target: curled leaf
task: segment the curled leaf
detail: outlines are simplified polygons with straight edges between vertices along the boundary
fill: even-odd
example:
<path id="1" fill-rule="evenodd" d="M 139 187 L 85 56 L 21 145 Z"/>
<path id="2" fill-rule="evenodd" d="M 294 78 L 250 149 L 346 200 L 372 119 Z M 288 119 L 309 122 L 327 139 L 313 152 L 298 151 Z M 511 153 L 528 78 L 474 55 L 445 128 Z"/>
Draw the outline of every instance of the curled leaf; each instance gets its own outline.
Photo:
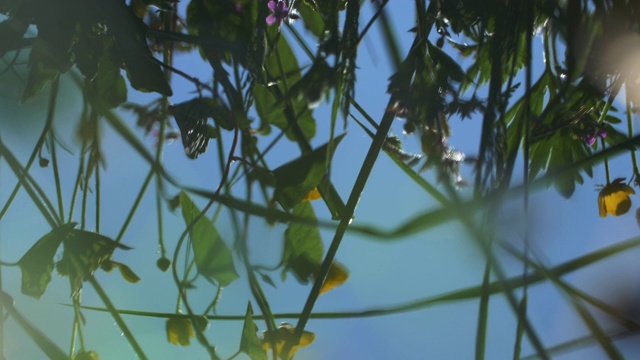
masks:
<path id="1" fill-rule="evenodd" d="M 64 249 L 62 257 L 56 264 L 56 269 L 61 276 L 69 276 L 72 284 L 72 293 L 77 293 L 82 287 L 82 283 L 98 269 L 105 262 L 109 261 L 112 254 L 116 248 L 127 250 L 132 249 L 103 235 L 89 231 L 72 229 L 63 240 Z M 108 269 L 110 265 L 115 265 L 107 263 L 106 268 Z"/>
<path id="2" fill-rule="evenodd" d="M 136 283 L 140 281 L 140 279 L 127 265 L 114 261 L 110 261 L 119 269 L 122 276 L 125 280 L 131 283 Z"/>

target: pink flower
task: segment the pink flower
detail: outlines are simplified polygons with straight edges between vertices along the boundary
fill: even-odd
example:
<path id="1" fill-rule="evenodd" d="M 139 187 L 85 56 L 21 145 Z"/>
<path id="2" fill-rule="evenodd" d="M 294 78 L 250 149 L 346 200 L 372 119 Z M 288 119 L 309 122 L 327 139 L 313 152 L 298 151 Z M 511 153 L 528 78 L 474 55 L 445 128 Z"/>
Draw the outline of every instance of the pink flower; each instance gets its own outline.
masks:
<path id="1" fill-rule="evenodd" d="M 284 0 L 280 0 L 276 1 L 272 0 L 268 2 L 268 8 L 271 10 L 272 14 L 268 15 L 265 22 L 269 25 L 272 25 L 277 22 L 279 27 L 283 21 L 288 18 L 289 14 L 289 10 L 288 10 L 286 2 Z"/>

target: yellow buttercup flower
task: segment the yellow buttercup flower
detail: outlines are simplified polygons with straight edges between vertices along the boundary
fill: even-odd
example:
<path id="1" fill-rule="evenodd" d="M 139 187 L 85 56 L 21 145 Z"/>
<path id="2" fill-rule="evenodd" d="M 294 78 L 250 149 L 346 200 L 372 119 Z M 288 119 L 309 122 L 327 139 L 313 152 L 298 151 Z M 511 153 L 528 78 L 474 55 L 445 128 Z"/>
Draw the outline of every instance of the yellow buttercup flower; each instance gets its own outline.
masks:
<path id="1" fill-rule="evenodd" d="M 633 188 L 626 184 L 622 183 L 622 179 L 616 179 L 611 183 L 604 186 L 598 196 L 598 205 L 600 217 L 605 217 L 609 214 L 615 216 L 623 215 L 628 212 L 631 206 L 630 194 L 636 194 Z"/>
<path id="2" fill-rule="evenodd" d="M 303 331 L 298 344 L 291 347 L 287 357 L 282 352 L 286 343 L 293 343 L 295 329 L 290 323 L 282 323 L 278 328 L 273 331 L 264 331 L 261 340 L 263 349 L 266 351 L 270 350 L 272 342 L 274 344 L 279 357 L 284 360 L 291 360 L 300 347 L 305 347 L 312 343 L 315 338 L 315 334 L 307 331 Z"/>
<path id="3" fill-rule="evenodd" d="M 171 317 L 166 320 L 166 325 L 167 339 L 171 344 L 175 345 L 188 346 L 190 343 L 190 338 L 194 338 L 194 333 L 191 322 L 188 317 L 182 316 L 174 316 L 176 317 Z"/>

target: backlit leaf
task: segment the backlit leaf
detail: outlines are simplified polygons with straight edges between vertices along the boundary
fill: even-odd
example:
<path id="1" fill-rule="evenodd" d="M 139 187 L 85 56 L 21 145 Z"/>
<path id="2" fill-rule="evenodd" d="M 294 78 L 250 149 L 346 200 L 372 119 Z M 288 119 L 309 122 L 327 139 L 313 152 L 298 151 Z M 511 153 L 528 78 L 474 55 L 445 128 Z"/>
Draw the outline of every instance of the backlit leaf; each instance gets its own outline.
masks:
<path id="1" fill-rule="evenodd" d="M 289 209 L 302 202 L 311 191 L 319 185 L 326 172 L 327 159 L 334 155 L 328 153 L 329 148 L 329 144 L 325 144 L 311 152 L 304 154 L 298 158 L 277 168 L 273 172 L 276 178 L 276 189 L 274 195 L 275 200 L 279 202 L 284 209 Z M 344 136 L 344 133 L 333 140 L 333 150 L 337 147 Z"/>
<path id="2" fill-rule="evenodd" d="M 100 1 L 95 3 L 105 17 L 108 30 L 114 37 L 116 47 L 124 63 L 132 87 L 138 90 L 150 92 L 157 92 L 163 95 L 172 96 L 172 91 L 164 76 L 162 69 L 153 59 L 146 41 L 147 26 L 136 16 L 131 8 L 123 1 Z"/>
<path id="3" fill-rule="evenodd" d="M 114 250 L 118 248 L 125 250 L 130 250 L 131 248 L 115 241 L 103 235 L 91 231 L 73 229 L 67 235 L 63 241 L 64 250 L 62 257 L 56 264 L 56 269 L 61 276 L 69 276 L 72 284 L 72 294 L 76 293 L 81 290 L 83 281 L 85 281 L 101 266 L 103 262 L 109 260 Z"/>
<path id="4" fill-rule="evenodd" d="M 255 108 L 262 122 L 261 129 L 269 125 L 274 125 L 285 131 L 288 139 L 292 140 L 296 139 L 292 126 L 294 122 L 307 140 L 312 138 L 316 132 L 316 125 L 315 120 L 307 106 L 306 100 L 302 97 L 292 97 L 286 101 L 282 101 L 284 96 L 289 93 L 289 89 L 297 84 L 301 79 L 301 71 L 295 55 L 284 37 L 279 37 L 276 49 L 266 57 L 265 68 L 270 77 L 268 86 L 257 84 L 253 88 L 253 93 L 255 100 Z M 283 86 L 285 77 L 288 87 Z"/>
<path id="5" fill-rule="evenodd" d="M 199 273 L 212 282 L 216 281 L 221 286 L 226 286 L 239 277 L 234 266 L 233 257 L 230 250 L 224 242 L 215 228 L 213 223 L 204 216 L 201 216 L 193 226 L 190 232 L 190 236 L 197 268 Z M 188 227 L 200 213 L 200 211 L 185 192 L 180 192 L 180 201 L 183 217 Z"/>
<path id="6" fill-rule="evenodd" d="M 318 226 L 295 223 L 291 223 L 285 231 L 284 251 L 282 262 L 284 266 L 283 273 L 283 278 L 287 270 L 293 273 L 298 281 L 304 284 L 308 283 L 315 275 L 320 266 L 324 251 L 319 229 Z M 310 220 L 317 221 L 315 213 L 312 206 L 309 202 L 304 202 L 297 205 L 293 210 L 293 215 L 305 218 Z"/>
<path id="7" fill-rule="evenodd" d="M 267 360 L 267 355 L 257 335 L 258 328 L 253 319 L 253 310 L 250 302 L 248 302 L 240 344 L 240 351 L 246 353 L 253 360 Z"/>
<path id="8" fill-rule="evenodd" d="M 123 278 L 127 281 L 131 283 L 136 283 L 140 281 L 140 278 L 126 265 L 122 263 L 114 261 L 111 261 L 119 270 Z"/>
<path id="9" fill-rule="evenodd" d="M 44 293 L 50 280 L 54 265 L 53 259 L 59 246 L 66 235 L 75 227 L 76 223 L 69 223 L 56 228 L 38 240 L 22 257 L 18 262 L 22 275 L 21 292 L 26 295 L 39 299 Z"/>

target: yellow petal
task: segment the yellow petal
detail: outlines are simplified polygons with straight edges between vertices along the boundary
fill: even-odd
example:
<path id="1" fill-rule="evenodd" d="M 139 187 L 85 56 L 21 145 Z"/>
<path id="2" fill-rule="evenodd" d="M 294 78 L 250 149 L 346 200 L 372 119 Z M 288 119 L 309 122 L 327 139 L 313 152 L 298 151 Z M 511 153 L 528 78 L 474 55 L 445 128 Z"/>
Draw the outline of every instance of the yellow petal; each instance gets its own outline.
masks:
<path id="1" fill-rule="evenodd" d="M 614 216 L 618 216 L 624 214 L 629 210 L 631 206 L 631 202 L 629 196 L 626 192 L 619 191 L 609 195 L 610 196 L 605 197 L 605 204 L 608 212 Z"/>
<path id="2" fill-rule="evenodd" d="M 598 197 L 598 201 L 599 215 L 601 217 L 605 217 L 607 216 L 607 212 L 605 204 L 605 198 L 601 192 Z"/>
<path id="3" fill-rule="evenodd" d="M 194 337 L 194 332 L 192 327 L 191 322 L 188 318 L 184 317 L 174 317 L 167 319 L 166 324 L 167 339 L 171 344 L 175 345 L 188 346 L 190 343 L 190 338 Z"/>
<path id="4" fill-rule="evenodd" d="M 330 290 L 343 284 L 348 279 L 349 275 L 348 270 L 342 265 L 336 262 L 333 262 L 330 267 L 329 272 L 321 288 L 320 295 Z"/>
<path id="5" fill-rule="evenodd" d="M 295 330 L 290 324 L 284 323 L 275 330 L 273 331 L 265 331 L 261 338 L 263 349 L 267 351 L 271 348 L 271 343 L 275 343 L 276 351 L 281 359 L 286 359 L 282 353 L 282 352 L 287 342 L 293 342 Z M 298 345 L 291 346 L 287 359 L 288 360 L 292 358 L 300 347 L 304 347 L 307 346 L 313 342 L 315 338 L 315 334 L 308 331 L 303 331 Z"/>
<path id="6" fill-rule="evenodd" d="M 307 201 L 316 200 L 321 198 L 321 195 L 317 189 L 318 188 L 315 188 L 309 192 L 305 197 L 303 200 L 303 201 Z"/>
<path id="7" fill-rule="evenodd" d="M 631 206 L 630 194 L 635 194 L 634 189 L 623 183 L 615 182 L 605 186 L 600 192 L 598 197 L 599 211 L 601 217 L 605 217 L 608 213 L 614 216 L 622 215 L 628 212 Z"/>

